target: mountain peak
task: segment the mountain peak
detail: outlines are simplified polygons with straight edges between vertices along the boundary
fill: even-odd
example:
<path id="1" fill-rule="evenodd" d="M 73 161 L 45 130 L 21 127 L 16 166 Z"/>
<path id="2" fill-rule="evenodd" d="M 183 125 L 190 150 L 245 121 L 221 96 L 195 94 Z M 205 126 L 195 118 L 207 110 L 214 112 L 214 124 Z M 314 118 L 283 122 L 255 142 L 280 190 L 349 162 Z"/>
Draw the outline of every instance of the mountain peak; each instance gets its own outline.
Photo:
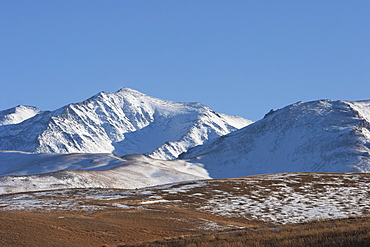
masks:
<path id="1" fill-rule="evenodd" d="M 42 153 L 113 153 L 121 156 L 129 154 L 145 154 L 153 158 L 172 159 L 189 148 L 206 142 L 220 136 L 250 124 L 250 120 L 216 113 L 209 108 L 201 104 L 173 102 L 150 97 L 138 91 L 128 88 L 123 88 L 113 93 L 102 92 L 80 103 L 69 104 L 48 114 L 40 114 L 38 118 L 10 127 L 0 129 L 0 150 L 15 150 Z"/>
<path id="2" fill-rule="evenodd" d="M 138 94 L 145 95 L 145 94 L 137 90 L 132 89 L 127 87 L 124 87 L 120 89 L 116 92 L 119 93 L 125 93 Z"/>
<path id="3" fill-rule="evenodd" d="M 296 103 L 270 113 L 263 119 L 234 132 L 203 145 L 189 149 L 187 153 L 182 154 L 179 158 L 190 159 L 194 162 L 204 164 L 212 178 L 243 176 L 267 173 L 290 172 L 370 172 L 370 102 L 359 102 L 324 100 Z"/>
<path id="4" fill-rule="evenodd" d="M 18 105 L 18 106 L 11 108 L 6 110 L 0 111 L 0 126 L 3 125 L 8 125 L 20 123 L 40 113 L 40 111 L 38 108 L 31 106 Z"/>

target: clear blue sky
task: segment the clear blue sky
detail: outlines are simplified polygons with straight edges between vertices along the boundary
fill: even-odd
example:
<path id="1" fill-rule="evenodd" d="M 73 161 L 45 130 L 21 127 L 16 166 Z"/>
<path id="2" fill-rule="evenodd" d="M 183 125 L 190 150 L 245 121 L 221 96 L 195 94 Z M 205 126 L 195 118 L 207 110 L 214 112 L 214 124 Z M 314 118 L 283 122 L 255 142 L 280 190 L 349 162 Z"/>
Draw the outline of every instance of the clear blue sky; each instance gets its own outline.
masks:
<path id="1" fill-rule="evenodd" d="M 276 109 L 301 100 L 330 99 L 357 100 L 370 98 L 370 0 L 294 0 L 290 1 L 206 0 L 117 1 L 73 0 L 1 0 L 0 8 L 0 110 L 6 109 L 19 104 L 36 106 L 43 110 L 53 110 L 69 103 L 82 101 L 101 91 L 112 92 L 124 87 L 129 87 L 155 97 L 176 101 L 199 101 L 220 112 L 257 120 L 272 108 Z"/>

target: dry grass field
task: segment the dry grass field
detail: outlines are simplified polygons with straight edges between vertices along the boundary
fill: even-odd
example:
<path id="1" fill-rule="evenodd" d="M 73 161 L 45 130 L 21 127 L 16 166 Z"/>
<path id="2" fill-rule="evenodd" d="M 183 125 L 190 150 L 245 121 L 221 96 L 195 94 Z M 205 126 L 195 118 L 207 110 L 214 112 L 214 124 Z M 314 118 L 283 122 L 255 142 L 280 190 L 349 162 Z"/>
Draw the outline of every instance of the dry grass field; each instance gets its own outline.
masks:
<path id="1" fill-rule="evenodd" d="M 105 189 L 73 189 L 0 195 L 0 246 L 225 246 L 370 246 L 370 178 L 368 174 L 296 173 L 294 174 L 272 174 L 230 179 L 193 181 L 133 190 Z"/>
<path id="2" fill-rule="evenodd" d="M 247 229 L 232 231 L 226 231 L 202 235 L 183 238 L 161 240 L 131 245 L 118 245 L 121 247 L 134 247 L 145 246 L 150 247 L 154 246 L 173 247 L 177 246 L 196 247 L 200 247 L 223 246 L 230 247 L 234 246 L 239 247 L 249 246 L 253 247 L 270 246 L 294 247 L 299 246 L 313 246 L 322 247 L 341 246 L 345 247 L 352 246 L 369 246 L 370 242 L 370 219 L 366 217 L 362 218 L 355 218 L 338 220 L 320 221 L 275 227 L 254 227 Z"/>

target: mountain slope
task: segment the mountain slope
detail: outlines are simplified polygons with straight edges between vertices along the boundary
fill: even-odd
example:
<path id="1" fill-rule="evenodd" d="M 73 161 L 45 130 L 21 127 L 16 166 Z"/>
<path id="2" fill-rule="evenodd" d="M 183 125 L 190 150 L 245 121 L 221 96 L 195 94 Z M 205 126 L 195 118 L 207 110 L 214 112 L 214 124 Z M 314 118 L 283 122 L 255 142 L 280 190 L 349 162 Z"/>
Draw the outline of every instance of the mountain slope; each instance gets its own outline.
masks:
<path id="1" fill-rule="evenodd" d="M 286 172 L 345 172 L 349 171 L 364 172 L 370 172 L 370 123 L 370 101 L 349 102 L 341 101 L 320 100 L 307 103 L 299 102 L 274 112 L 268 113 L 265 118 L 231 134 L 221 137 L 214 141 L 198 147 L 194 147 L 179 157 L 195 162 L 204 164 L 206 169 L 212 178 L 244 176 L 255 174 Z"/>
<path id="2" fill-rule="evenodd" d="M 121 158 L 112 154 L 86 154 L 82 153 L 68 154 L 58 154 L 50 153 L 46 154 L 22 152 L 18 151 L 0 151 L 0 176 L 7 175 L 24 175 L 48 173 L 63 170 L 101 170 L 113 168 L 124 164 L 124 159 Z"/>
<path id="3" fill-rule="evenodd" d="M 0 194 L 43 190 L 73 188 L 112 188 L 131 189 L 189 180 L 209 179 L 208 173 L 200 166 L 189 163 L 179 160 L 168 161 L 155 159 L 140 155 L 128 155 L 122 158 L 116 156 L 112 154 L 34 154 L 18 152 L 7 152 L 2 151 L 0 154 L 0 159 L 3 163 L 0 167 Z"/>
<path id="4" fill-rule="evenodd" d="M 71 104 L 51 112 L 43 112 L 18 124 L 4 126 L 0 127 L 0 150 L 15 150 L 42 153 L 113 153 L 121 156 L 134 153 L 145 154 L 155 158 L 170 159 L 176 158 L 181 153 L 192 147 L 199 145 L 252 123 L 244 118 L 220 114 L 199 103 L 181 103 L 157 99 L 128 88 L 124 88 L 115 93 L 100 93 L 81 103 Z"/>

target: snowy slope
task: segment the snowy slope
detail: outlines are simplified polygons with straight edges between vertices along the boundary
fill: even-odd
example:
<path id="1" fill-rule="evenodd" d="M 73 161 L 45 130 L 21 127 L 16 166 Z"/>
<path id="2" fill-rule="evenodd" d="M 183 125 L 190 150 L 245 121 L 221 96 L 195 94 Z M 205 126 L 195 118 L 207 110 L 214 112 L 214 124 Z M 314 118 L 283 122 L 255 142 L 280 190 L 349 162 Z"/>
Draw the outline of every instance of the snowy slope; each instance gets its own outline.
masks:
<path id="1" fill-rule="evenodd" d="M 2 126 L 0 130 L 0 150 L 13 150 L 42 153 L 113 153 L 121 156 L 134 153 L 145 154 L 155 158 L 170 159 L 176 158 L 181 153 L 192 147 L 199 145 L 252 123 L 244 118 L 220 114 L 199 103 L 181 103 L 157 99 L 128 88 L 124 88 L 114 93 L 100 93 L 80 103 L 71 104 L 51 112 L 42 112 L 18 124 Z"/>
<path id="2" fill-rule="evenodd" d="M 41 111 L 38 108 L 30 106 L 24 106 L 20 105 L 3 111 L 0 111 L 0 127 L 1 125 L 5 125 L 16 124 L 22 122 L 27 119 L 33 117 Z"/>
<path id="3" fill-rule="evenodd" d="M 0 171 L 0 190 L 0 194 L 44 190 L 70 188 L 114 188 L 131 189 L 188 180 L 209 179 L 208 173 L 200 166 L 179 160 L 167 161 L 150 158 L 142 155 L 128 155 L 122 158 L 116 156 L 111 154 L 34 154 L 18 152 L 10 152 L 4 151 L 0 153 L 1 166 Z M 6 174 L 16 174 L 19 176 L 11 175 Z"/>
<path id="4" fill-rule="evenodd" d="M 125 161 L 121 158 L 112 154 L 84 154 L 80 153 L 70 154 L 53 154 L 49 153 L 47 154 L 31 153 L 16 151 L 0 151 L 0 176 L 7 175 L 24 175 L 46 173 L 64 170 L 100 170 L 107 169 L 123 165 Z"/>
<path id="5" fill-rule="evenodd" d="M 363 172 L 370 172 L 370 123 L 370 101 L 349 102 L 341 101 L 320 100 L 306 103 L 299 102 L 266 115 L 265 118 L 231 134 L 221 137 L 214 141 L 201 146 L 190 149 L 187 153 L 180 155 L 181 158 L 204 164 L 211 177 L 215 178 L 226 177 L 235 177 L 256 174 L 286 172 L 346 172 L 350 171 Z"/>

